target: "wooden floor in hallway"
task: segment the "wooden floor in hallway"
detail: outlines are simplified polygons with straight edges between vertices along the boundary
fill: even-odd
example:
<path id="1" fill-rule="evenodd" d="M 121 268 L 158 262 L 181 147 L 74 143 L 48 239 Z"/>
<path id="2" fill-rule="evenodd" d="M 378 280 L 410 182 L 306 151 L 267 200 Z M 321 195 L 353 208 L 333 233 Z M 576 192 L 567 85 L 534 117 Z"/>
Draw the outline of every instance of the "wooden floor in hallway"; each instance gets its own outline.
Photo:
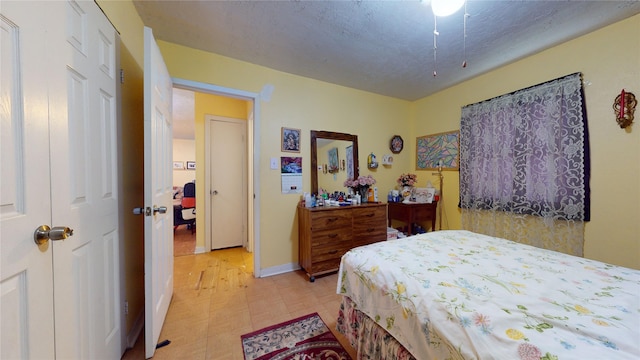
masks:
<path id="1" fill-rule="evenodd" d="M 182 225 L 174 229 L 174 256 L 194 255 L 196 248 L 196 238 L 195 227 L 191 228 L 186 225 Z"/>
<path id="2" fill-rule="evenodd" d="M 304 272 L 298 271 L 262 278 L 253 278 L 253 255 L 242 248 L 233 248 L 194 255 L 174 257 L 174 295 L 159 340 L 170 340 L 171 344 L 157 349 L 153 359 L 244 359 L 240 336 L 253 331 L 311 313 L 317 312 L 354 359 L 355 351 L 335 329 L 341 296 L 336 294 L 337 274 L 316 278 L 314 283 L 309 282 Z M 134 347 L 124 354 L 123 359 L 144 359 L 143 335 Z"/>

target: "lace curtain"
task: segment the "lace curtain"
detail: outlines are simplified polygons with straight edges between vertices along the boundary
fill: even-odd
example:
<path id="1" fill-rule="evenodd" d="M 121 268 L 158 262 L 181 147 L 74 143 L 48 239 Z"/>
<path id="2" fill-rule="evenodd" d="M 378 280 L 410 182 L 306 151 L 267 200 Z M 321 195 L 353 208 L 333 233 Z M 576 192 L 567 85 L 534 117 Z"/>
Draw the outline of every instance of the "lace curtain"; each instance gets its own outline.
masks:
<path id="1" fill-rule="evenodd" d="M 583 255 L 584 221 L 588 221 L 590 215 L 589 192 L 589 152 L 588 135 L 580 72 L 489 100 L 466 106 L 462 110 L 460 144 L 460 203 L 462 210 L 462 227 L 467 230 L 503 238 L 539 247 L 579 256 Z"/>

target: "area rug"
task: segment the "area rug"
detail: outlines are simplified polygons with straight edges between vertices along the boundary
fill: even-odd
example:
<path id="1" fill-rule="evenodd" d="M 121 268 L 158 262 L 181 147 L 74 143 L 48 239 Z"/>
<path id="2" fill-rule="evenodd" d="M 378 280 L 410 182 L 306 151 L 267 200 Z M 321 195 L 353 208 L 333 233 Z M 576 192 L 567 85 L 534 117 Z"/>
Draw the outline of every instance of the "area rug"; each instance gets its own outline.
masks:
<path id="1" fill-rule="evenodd" d="M 241 336 L 245 360 L 264 360 L 268 359 L 279 360 L 351 360 L 351 358 L 316 312 L 279 324 L 275 325 Z"/>

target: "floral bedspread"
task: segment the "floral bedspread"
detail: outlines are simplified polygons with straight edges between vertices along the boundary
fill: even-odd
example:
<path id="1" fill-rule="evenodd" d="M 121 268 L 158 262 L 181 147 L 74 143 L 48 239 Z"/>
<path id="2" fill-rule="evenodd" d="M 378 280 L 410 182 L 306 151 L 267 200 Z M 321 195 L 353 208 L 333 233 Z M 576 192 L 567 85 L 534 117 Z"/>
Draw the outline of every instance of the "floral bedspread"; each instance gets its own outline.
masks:
<path id="1" fill-rule="evenodd" d="M 342 257 L 337 291 L 353 300 L 359 309 L 384 328 L 418 359 L 640 359 L 640 271 L 533 247 L 466 231 L 439 231 L 374 244 L 353 249 Z"/>

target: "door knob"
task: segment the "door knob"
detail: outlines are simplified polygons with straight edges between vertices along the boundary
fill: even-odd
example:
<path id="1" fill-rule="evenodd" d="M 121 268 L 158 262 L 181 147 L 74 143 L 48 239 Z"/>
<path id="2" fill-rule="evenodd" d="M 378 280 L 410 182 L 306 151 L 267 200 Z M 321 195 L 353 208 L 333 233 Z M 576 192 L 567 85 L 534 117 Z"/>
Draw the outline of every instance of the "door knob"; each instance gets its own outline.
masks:
<path id="1" fill-rule="evenodd" d="M 47 225 L 41 225 L 35 230 L 34 235 L 34 241 L 37 245 L 41 245 L 46 243 L 47 241 L 52 240 L 56 241 L 59 240 L 63 240 L 73 235 L 73 230 L 68 227 L 59 226 L 51 228 Z"/>
<path id="2" fill-rule="evenodd" d="M 165 214 L 167 211 L 167 207 L 165 206 L 156 207 L 155 204 L 153 210 L 154 215 L 159 212 L 161 214 Z"/>
<path id="3" fill-rule="evenodd" d="M 217 195 L 218 193 L 218 191 L 216 190 L 212 190 L 211 193 L 213 195 Z"/>

